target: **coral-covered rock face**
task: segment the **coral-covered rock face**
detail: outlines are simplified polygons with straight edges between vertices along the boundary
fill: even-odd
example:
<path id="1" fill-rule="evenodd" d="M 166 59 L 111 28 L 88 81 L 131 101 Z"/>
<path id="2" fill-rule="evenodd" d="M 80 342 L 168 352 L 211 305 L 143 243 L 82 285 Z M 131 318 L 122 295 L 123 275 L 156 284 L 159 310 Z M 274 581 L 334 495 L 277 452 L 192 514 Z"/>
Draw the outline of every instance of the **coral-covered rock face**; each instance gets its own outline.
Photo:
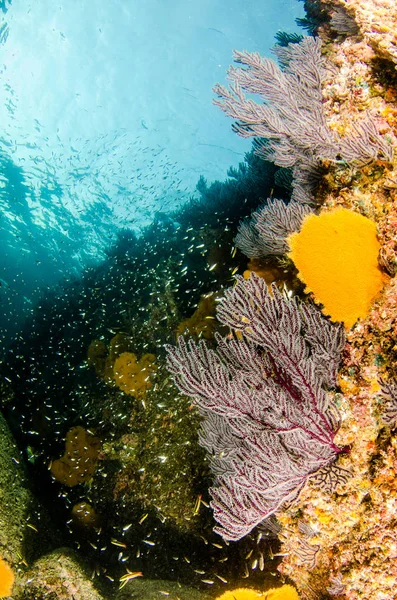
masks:
<path id="1" fill-rule="evenodd" d="M 339 208 L 319 215 L 311 214 L 305 218 L 300 232 L 289 236 L 288 241 L 291 251 L 289 255 L 299 271 L 299 278 L 306 284 L 306 291 L 314 294 L 315 300 L 323 305 L 323 312 L 328 315 L 335 321 L 342 321 L 349 329 L 359 318 L 364 319 L 367 315 L 372 302 L 384 285 L 385 278 L 378 266 L 378 257 L 380 246 L 377 238 L 376 224 L 369 219 L 355 212 L 343 208 Z"/>
<path id="2" fill-rule="evenodd" d="M 366 317 L 348 332 L 348 343 L 344 352 L 344 361 L 340 374 L 340 386 L 344 395 L 336 398 L 343 417 L 342 425 L 336 439 L 337 443 L 351 444 L 351 453 L 343 456 L 343 466 L 351 472 L 351 477 L 342 490 L 331 496 L 309 486 L 304 490 L 295 506 L 279 516 L 285 528 L 284 544 L 281 552 L 286 553 L 279 570 L 293 579 L 300 592 L 311 589 L 321 597 L 349 600 L 387 600 L 394 598 L 397 582 L 395 520 L 397 495 L 395 487 L 396 459 L 396 435 L 381 420 L 383 403 L 379 383 L 380 377 L 393 378 L 396 373 L 397 317 L 396 313 L 397 281 L 396 276 L 387 282 L 378 297 L 374 300 Z M 368 47 L 370 29 L 363 28 L 364 37 L 349 37 L 335 44 L 328 43 L 327 48 L 337 69 L 335 76 L 323 90 L 327 120 L 342 133 L 366 109 L 376 114 L 380 132 L 395 143 L 397 124 L 395 113 L 396 87 L 388 76 L 373 78 L 374 50 L 378 51 L 377 42 Z M 374 162 L 348 180 L 349 171 L 343 167 L 328 177 L 322 210 L 326 212 L 342 206 L 367 215 L 376 225 L 380 243 L 379 263 L 391 277 L 396 273 L 397 227 L 397 162 L 395 157 L 387 169 Z M 388 3 L 372 1 L 351 0 L 347 3 L 338 0 L 331 5 L 348 4 L 358 14 L 372 18 L 371 6 Z M 396 19 L 396 13 L 390 10 L 387 19 Z M 320 2 L 329 8 L 330 1 Z M 356 19 L 360 27 L 363 21 Z"/>
<path id="3" fill-rule="evenodd" d="M 96 589 L 92 580 L 91 575 L 81 564 L 81 560 L 75 552 L 66 548 L 58 548 L 57 550 L 43 556 L 32 565 L 29 565 L 29 569 L 26 574 L 26 581 L 30 582 L 24 585 L 17 597 L 26 600 L 33 598 L 39 600 L 54 598 L 58 600 L 104 600 L 104 598 Z"/>
<path id="4" fill-rule="evenodd" d="M 63 457 L 52 462 L 51 467 L 51 472 L 55 479 L 61 483 L 70 487 L 89 481 L 95 472 L 96 464 L 100 447 L 100 440 L 79 426 L 71 429 L 67 434 L 66 438 L 65 453 Z"/>
<path id="5" fill-rule="evenodd" d="M 397 65 L 397 35 L 396 31 L 397 19 L 397 14 L 395 0 L 346 0 L 337 0 L 336 6 L 348 7 L 352 16 L 359 27 L 360 32 L 364 37 L 367 43 L 382 57 L 393 60 Z M 321 0 L 324 4 L 326 0 Z"/>

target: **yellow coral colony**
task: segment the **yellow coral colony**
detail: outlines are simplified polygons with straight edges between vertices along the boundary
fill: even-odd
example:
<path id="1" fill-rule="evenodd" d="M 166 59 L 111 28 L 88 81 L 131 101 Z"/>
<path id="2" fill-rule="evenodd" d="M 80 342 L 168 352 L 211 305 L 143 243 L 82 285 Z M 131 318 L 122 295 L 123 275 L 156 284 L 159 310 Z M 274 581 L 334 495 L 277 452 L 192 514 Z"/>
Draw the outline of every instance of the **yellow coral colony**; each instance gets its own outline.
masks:
<path id="1" fill-rule="evenodd" d="M 346 327 L 350 328 L 359 318 L 365 318 L 369 310 L 372 301 L 382 288 L 385 278 L 379 268 L 377 259 L 380 246 L 377 237 L 375 223 L 363 216 L 345 208 L 338 208 L 332 211 L 318 215 L 310 214 L 305 218 L 300 232 L 290 235 L 287 240 L 290 248 L 290 256 L 299 271 L 299 277 L 306 286 L 306 291 L 314 294 L 315 300 L 324 306 L 323 312 L 336 321 L 343 321 Z"/>
<path id="2" fill-rule="evenodd" d="M 296 589 L 292 586 L 287 584 L 277 588 L 273 588 L 264 592 L 262 592 L 249 588 L 240 588 L 228 591 L 215 599 L 217 600 L 256 600 L 260 598 L 263 600 L 300 600 Z"/>

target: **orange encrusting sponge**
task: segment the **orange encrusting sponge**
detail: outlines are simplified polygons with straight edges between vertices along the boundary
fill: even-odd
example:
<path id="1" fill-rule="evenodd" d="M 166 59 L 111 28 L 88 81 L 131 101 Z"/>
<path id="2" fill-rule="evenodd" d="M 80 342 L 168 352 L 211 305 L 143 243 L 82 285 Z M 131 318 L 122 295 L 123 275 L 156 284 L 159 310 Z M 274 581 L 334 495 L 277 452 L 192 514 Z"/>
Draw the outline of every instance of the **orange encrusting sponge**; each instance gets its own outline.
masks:
<path id="1" fill-rule="evenodd" d="M 323 305 L 323 312 L 328 315 L 335 321 L 342 321 L 348 329 L 360 318 L 366 318 L 372 301 L 382 288 L 387 278 L 378 268 L 378 254 L 380 247 L 376 231 L 376 224 L 366 217 L 345 208 L 338 208 L 330 212 L 318 215 L 312 214 L 305 217 L 300 232 L 291 234 L 287 239 L 290 249 L 289 257 L 293 260 L 298 270 L 298 276 L 306 286 L 305 291 L 313 293 L 315 300 Z"/>
<path id="2" fill-rule="evenodd" d="M 273 588 L 263 592 L 249 588 L 239 588 L 227 591 L 222 595 L 217 597 L 216 600 L 255 600 L 259 599 L 264 600 L 300 600 L 296 589 L 292 586 L 287 584 L 277 588 Z"/>
<path id="3" fill-rule="evenodd" d="M 0 598 L 6 597 L 11 595 L 14 582 L 14 574 L 12 569 L 7 562 L 0 558 Z"/>

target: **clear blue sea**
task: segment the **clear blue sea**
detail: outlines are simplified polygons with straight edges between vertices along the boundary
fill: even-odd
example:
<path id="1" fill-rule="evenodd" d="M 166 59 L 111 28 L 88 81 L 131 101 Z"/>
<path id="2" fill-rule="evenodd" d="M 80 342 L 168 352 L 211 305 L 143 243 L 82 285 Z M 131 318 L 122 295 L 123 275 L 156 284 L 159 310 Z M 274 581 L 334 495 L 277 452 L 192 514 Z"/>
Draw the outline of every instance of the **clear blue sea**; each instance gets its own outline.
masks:
<path id="1" fill-rule="evenodd" d="M 233 59 L 233 49 L 255 51 L 269 56 L 276 31 L 298 32 L 294 18 L 303 16 L 303 4 L 295 0 L 251 0 L 243 3 L 238 0 L 109 0 L 54 2 L 48 0 L 15 2 L 5 0 L 2 4 L 0 50 L 0 199 L 2 215 L 0 226 L 0 295 L 2 310 L 2 341 L 15 334 L 32 305 L 47 286 L 52 287 L 64 277 L 80 274 L 84 268 L 100 260 L 120 229 L 128 228 L 138 233 L 160 213 L 168 212 L 184 204 L 195 194 L 199 177 L 204 176 L 208 182 L 225 179 L 228 167 L 237 167 L 251 143 L 238 137 L 231 131 L 231 122 L 212 102 L 214 84 L 226 82 L 226 72 Z"/>

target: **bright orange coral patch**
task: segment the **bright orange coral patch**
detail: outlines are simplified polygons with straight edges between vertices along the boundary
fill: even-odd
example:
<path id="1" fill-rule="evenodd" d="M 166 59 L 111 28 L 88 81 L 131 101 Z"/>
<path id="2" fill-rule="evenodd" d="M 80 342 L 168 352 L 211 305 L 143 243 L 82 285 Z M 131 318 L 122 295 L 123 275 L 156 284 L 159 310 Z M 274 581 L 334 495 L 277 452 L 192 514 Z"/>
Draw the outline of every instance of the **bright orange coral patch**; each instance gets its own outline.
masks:
<path id="1" fill-rule="evenodd" d="M 258 600 L 258 598 L 263 598 L 263 593 L 253 589 L 247 588 L 237 588 L 239 589 L 230 590 L 217 597 L 216 600 Z"/>
<path id="2" fill-rule="evenodd" d="M 265 592 L 265 600 L 299 600 L 299 596 L 295 588 L 290 585 L 286 584 L 278 588 L 273 588 Z"/>
<path id="3" fill-rule="evenodd" d="M 215 600 L 258 600 L 259 597 L 263 600 L 300 600 L 296 589 L 292 586 L 287 584 L 277 588 L 273 588 L 264 592 L 262 592 L 249 588 L 239 588 L 227 591 Z"/>
<path id="4" fill-rule="evenodd" d="M 336 321 L 343 321 L 348 329 L 360 318 L 365 318 L 368 313 L 371 303 L 382 287 L 386 278 L 378 268 L 378 254 L 380 246 L 377 236 L 375 223 L 363 216 L 348 209 L 340 208 L 318 215 L 310 214 L 305 218 L 300 232 L 289 235 L 288 242 L 291 251 L 289 255 L 299 271 L 299 278 L 306 284 L 306 291 L 314 294 L 315 300 L 324 306 L 323 312 Z"/>
<path id="5" fill-rule="evenodd" d="M 6 597 L 11 595 L 14 582 L 14 574 L 12 569 L 7 562 L 0 558 L 0 597 Z"/>

